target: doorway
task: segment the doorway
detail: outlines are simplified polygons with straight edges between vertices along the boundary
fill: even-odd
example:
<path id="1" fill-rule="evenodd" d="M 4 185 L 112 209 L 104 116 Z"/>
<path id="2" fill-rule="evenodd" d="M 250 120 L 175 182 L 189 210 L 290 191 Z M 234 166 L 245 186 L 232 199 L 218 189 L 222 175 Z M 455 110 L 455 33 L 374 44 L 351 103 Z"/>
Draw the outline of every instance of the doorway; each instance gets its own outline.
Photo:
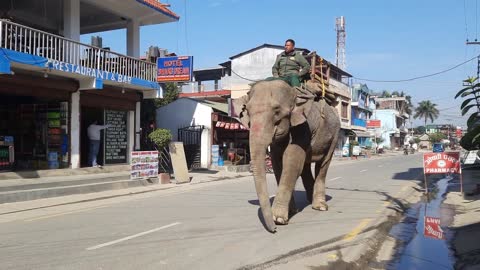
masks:
<path id="1" fill-rule="evenodd" d="M 80 157 L 81 167 L 86 167 L 90 166 L 88 163 L 89 147 L 89 143 L 87 130 L 89 125 L 93 123 L 94 121 L 98 121 L 99 126 L 104 124 L 104 112 L 103 108 L 90 107 L 86 106 L 81 106 L 81 113 L 80 138 Z M 104 165 L 104 133 L 102 130 L 101 135 L 100 144 L 100 148 L 99 153 L 97 157 L 97 164 Z"/>

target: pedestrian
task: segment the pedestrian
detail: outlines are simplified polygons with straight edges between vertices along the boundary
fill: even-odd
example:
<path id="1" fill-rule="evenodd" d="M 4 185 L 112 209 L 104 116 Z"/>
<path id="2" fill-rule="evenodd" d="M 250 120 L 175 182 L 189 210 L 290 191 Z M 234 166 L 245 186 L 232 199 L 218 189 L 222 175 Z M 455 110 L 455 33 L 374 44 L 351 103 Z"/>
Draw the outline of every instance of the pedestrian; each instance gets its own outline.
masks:
<path id="1" fill-rule="evenodd" d="M 274 77 L 278 77 L 284 80 L 292 86 L 300 86 L 301 81 L 302 77 L 309 73 L 310 69 L 310 65 L 301 52 L 295 50 L 295 42 L 292 38 L 285 41 L 285 50 L 277 56 L 276 60 L 272 68 L 272 73 Z"/>
<path id="2" fill-rule="evenodd" d="M 97 164 L 97 158 L 100 146 L 101 130 L 111 127 L 111 125 L 98 125 L 98 121 L 95 120 L 88 128 L 87 130 L 89 141 L 89 148 L 88 165 L 94 167 L 101 167 L 101 166 Z"/>

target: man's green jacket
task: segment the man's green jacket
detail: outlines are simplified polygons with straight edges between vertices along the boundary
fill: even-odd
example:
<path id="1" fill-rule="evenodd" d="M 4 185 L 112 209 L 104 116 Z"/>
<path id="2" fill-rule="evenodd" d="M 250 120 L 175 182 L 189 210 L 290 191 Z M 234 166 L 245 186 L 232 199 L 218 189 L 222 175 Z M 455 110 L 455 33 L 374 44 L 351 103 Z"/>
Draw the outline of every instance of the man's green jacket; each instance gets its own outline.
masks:
<path id="1" fill-rule="evenodd" d="M 272 68 L 272 73 L 274 77 L 285 77 L 291 75 L 296 75 L 301 77 L 307 74 L 310 70 L 310 65 L 300 51 L 294 51 L 288 54 L 284 52 L 278 55 L 275 63 Z"/>

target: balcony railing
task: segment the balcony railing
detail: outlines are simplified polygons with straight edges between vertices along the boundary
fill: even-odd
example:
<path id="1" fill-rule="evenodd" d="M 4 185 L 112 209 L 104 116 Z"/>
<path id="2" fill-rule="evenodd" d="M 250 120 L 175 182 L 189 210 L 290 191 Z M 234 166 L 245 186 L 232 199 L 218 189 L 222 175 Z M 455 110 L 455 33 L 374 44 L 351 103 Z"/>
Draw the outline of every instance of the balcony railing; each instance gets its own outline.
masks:
<path id="1" fill-rule="evenodd" d="M 182 86 L 182 92 L 185 93 L 193 93 L 208 92 L 222 90 L 222 85 L 220 81 L 217 84 L 213 83 L 203 83 L 199 85 L 198 84 L 197 82 L 193 82 L 187 83 Z"/>
<path id="2" fill-rule="evenodd" d="M 119 74 L 125 76 L 151 81 L 156 81 L 157 69 L 155 64 L 131 57 L 123 55 L 104 49 L 87 45 L 68 39 L 32 28 L 4 20 L 0 20 L 0 47 L 11 50 L 23 53 L 44 57 L 52 60 L 98 70 Z"/>
<path id="3" fill-rule="evenodd" d="M 366 120 L 357 118 L 353 118 L 352 121 L 352 125 L 356 126 L 365 127 L 366 127 Z"/>

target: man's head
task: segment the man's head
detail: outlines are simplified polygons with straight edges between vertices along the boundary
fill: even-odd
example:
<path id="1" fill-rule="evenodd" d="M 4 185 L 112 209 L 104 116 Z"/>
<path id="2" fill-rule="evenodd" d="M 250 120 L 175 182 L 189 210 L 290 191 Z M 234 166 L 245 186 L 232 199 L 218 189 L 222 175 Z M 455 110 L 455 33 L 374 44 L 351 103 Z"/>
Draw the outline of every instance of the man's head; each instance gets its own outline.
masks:
<path id="1" fill-rule="evenodd" d="M 292 39 L 287 39 L 285 42 L 285 51 L 286 53 L 290 53 L 290 52 L 294 51 L 295 47 L 295 41 Z"/>

